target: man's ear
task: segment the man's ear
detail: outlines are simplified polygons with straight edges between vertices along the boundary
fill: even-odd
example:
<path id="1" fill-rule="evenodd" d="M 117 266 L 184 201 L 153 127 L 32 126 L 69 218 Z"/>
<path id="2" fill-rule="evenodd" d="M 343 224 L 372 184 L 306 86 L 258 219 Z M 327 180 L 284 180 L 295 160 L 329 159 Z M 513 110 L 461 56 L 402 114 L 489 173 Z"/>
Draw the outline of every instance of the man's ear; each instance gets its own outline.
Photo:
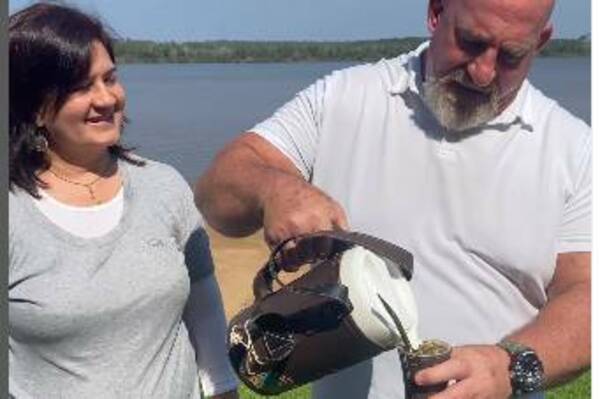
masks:
<path id="1" fill-rule="evenodd" d="M 536 51 L 539 52 L 547 45 L 553 33 L 553 26 L 551 22 L 548 22 L 545 26 L 540 34 L 537 46 L 536 47 Z"/>
<path id="2" fill-rule="evenodd" d="M 427 26 L 430 33 L 433 33 L 436 29 L 439 23 L 441 16 L 442 11 L 443 12 L 444 8 L 443 4 L 443 0 L 429 0 L 427 19 Z"/>

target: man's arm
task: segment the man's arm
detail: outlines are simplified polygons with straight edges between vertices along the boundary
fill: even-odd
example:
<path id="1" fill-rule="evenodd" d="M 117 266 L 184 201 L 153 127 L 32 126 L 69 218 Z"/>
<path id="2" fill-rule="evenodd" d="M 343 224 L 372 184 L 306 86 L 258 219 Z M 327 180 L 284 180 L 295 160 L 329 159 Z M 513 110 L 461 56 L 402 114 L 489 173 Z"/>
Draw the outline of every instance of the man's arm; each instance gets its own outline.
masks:
<path id="1" fill-rule="evenodd" d="M 591 255 L 588 251 L 579 253 L 566 253 L 558 255 L 557 265 L 553 279 L 548 289 L 549 301 L 537 318 L 535 322 L 513 335 L 514 339 L 524 343 L 535 349 L 540 355 L 544 365 L 548 383 L 552 385 L 569 379 L 589 366 L 591 361 Z"/>
<path id="2" fill-rule="evenodd" d="M 268 141 L 253 133 L 245 133 L 234 140 L 219 153 L 207 172 L 199 179 L 195 192 L 196 203 L 209 224 L 225 235 L 239 237 L 251 234 L 264 226 L 267 244 L 273 245 L 293 235 L 335 228 L 346 228 L 346 217 L 341 207 L 324 193 L 304 180 L 301 174 L 290 160 Z"/>
<path id="3" fill-rule="evenodd" d="M 568 380 L 588 368 L 591 361 L 591 256 L 589 252 L 559 254 L 554 276 L 547 290 L 549 300 L 534 321 L 508 337 L 512 340 L 522 343 L 534 349 L 542 361 L 546 376 L 546 386 L 551 386 Z M 498 398 L 509 398 L 511 390 L 508 371 L 509 357 L 505 351 L 493 345 L 455 347 L 451 360 L 416 374 L 416 382 L 426 385 L 452 380 L 458 380 L 455 384 L 432 398 L 439 399 L 462 398 L 468 397 L 477 398 L 489 397 Z"/>

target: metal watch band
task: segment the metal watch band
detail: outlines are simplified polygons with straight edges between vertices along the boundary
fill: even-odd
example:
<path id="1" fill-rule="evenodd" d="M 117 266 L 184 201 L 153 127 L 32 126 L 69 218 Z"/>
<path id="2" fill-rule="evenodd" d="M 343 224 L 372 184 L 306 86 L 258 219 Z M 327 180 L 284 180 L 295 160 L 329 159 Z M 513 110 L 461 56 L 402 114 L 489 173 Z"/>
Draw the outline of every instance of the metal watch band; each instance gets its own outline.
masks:
<path id="1" fill-rule="evenodd" d="M 535 351 L 531 348 L 521 343 L 509 340 L 503 340 L 497 345 L 508 353 L 510 357 L 509 374 L 514 397 L 521 395 L 542 390 L 543 388 L 544 372 L 542 363 Z"/>

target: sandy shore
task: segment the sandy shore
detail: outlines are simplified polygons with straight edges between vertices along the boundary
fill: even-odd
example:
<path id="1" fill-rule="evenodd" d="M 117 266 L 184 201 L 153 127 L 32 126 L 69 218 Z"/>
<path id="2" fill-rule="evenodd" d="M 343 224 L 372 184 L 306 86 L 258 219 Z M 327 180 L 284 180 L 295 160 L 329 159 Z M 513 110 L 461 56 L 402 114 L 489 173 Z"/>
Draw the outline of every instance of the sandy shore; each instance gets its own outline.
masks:
<path id="1" fill-rule="evenodd" d="M 264 264 L 268 258 L 269 251 L 262 238 L 262 230 L 248 238 L 234 239 L 227 238 L 212 229 L 207 229 L 211 242 L 211 247 L 215 265 L 215 272 L 221 288 L 226 314 L 228 319 L 240 309 L 253 302 L 252 289 L 252 282 L 256 273 Z"/>

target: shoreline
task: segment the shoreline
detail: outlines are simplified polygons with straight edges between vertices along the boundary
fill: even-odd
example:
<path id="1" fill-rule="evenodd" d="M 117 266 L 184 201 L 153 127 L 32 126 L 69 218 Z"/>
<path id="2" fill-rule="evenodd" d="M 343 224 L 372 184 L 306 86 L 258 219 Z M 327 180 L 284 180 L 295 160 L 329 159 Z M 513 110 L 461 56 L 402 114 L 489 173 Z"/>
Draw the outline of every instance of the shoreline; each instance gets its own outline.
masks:
<path id="1" fill-rule="evenodd" d="M 262 237 L 262 230 L 248 237 L 236 239 L 225 237 L 207 225 L 206 230 L 210 239 L 210 245 L 215 266 L 215 274 L 221 290 L 227 321 L 240 310 L 253 302 L 252 282 L 256 273 L 266 262 L 270 252 Z"/>

